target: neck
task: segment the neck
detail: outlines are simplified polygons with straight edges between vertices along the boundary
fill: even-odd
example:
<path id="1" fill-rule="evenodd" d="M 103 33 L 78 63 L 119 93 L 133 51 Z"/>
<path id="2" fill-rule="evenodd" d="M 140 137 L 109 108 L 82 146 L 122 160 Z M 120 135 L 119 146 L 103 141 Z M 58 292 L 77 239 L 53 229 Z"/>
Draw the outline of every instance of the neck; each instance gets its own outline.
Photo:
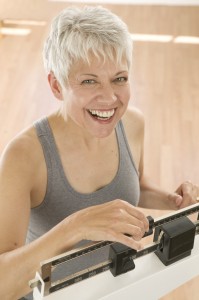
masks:
<path id="1" fill-rule="evenodd" d="M 104 147 L 110 139 L 114 136 L 115 132 L 114 130 L 109 136 L 102 138 L 98 138 L 93 136 L 87 131 L 83 128 L 82 128 L 77 124 L 69 117 L 68 116 L 66 120 L 58 113 L 54 113 L 50 118 L 50 122 L 53 128 L 59 132 L 62 136 L 64 140 L 69 141 L 74 141 L 72 142 L 78 146 L 76 147 L 83 147 L 88 149 L 89 150 L 99 150 L 100 147 Z"/>

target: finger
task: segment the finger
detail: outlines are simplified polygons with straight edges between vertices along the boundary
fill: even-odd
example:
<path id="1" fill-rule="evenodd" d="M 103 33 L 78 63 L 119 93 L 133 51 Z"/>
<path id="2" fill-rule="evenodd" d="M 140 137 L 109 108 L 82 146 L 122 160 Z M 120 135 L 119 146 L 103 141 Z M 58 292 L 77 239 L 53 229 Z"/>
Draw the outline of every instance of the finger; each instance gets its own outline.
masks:
<path id="1" fill-rule="evenodd" d="M 124 210 L 122 210 L 121 216 L 119 221 L 121 222 L 121 226 L 130 226 L 130 228 L 134 229 L 138 231 L 137 235 L 139 235 L 143 236 L 144 234 L 148 229 L 149 228 L 145 226 L 144 222 L 131 215 L 127 212 Z M 136 232 L 135 233 L 136 235 Z"/>
<path id="2" fill-rule="evenodd" d="M 127 236 L 123 234 L 117 234 L 115 237 L 115 241 L 123 244 L 133 249 L 137 250 L 141 250 L 143 248 L 142 244 L 138 241 L 137 241 L 132 237 Z"/>
<path id="3" fill-rule="evenodd" d="M 134 222 L 137 222 L 137 224 L 139 227 L 143 227 L 142 226 L 141 224 L 142 223 L 143 224 L 144 231 L 148 231 L 149 229 L 149 223 L 147 217 L 143 214 L 145 213 L 141 212 L 138 208 L 136 208 L 127 202 L 125 202 L 124 205 L 124 209 L 128 214 L 134 218 Z M 139 222 L 141 222 L 140 224 Z"/>
<path id="4" fill-rule="evenodd" d="M 180 207 L 183 201 L 183 200 L 182 196 L 179 195 L 175 193 L 176 194 L 173 194 L 172 198 L 174 198 L 174 201 L 177 207 Z"/>
<path id="5" fill-rule="evenodd" d="M 186 182 L 182 184 L 182 193 L 183 201 L 181 206 L 180 206 L 181 208 L 186 206 L 187 205 L 188 205 L 194 201 L 193 192 L 193 186 L 191 182 Z"/>
<path id="6" fill-rule="evenodd" d="M 199 201 L 199 186 L 198 185 L 194 185 L 194 183 L 192 187 L 193 193 L 192 191 L 193 195 L 194 200 Z"/>
<path id="7" fill-rule="evenodd" d="M 188 181 L 183 182 L 176 190 L 175 192 L 180 195 L 183 196 L 183 193 L 189 192 L 187 193 L 191 192 L 192 188 L 192 184 L 191 181 L 187 180 Z"/>
<path id="8" fill-rule="evenodd" d="M 128 224 L 124 224 L 124 225 L 120 227 L 121 233 L 128 235 L 130 237 L 132 237 L 137 241 L 141 240 L 143 236 L 146 233 L 143 230 L 138 227 L 137 227 L 134 225 Z"/>
<path id="9" fill-rule="evenodd" d="M 182 194 L 185 195 L 190 195 L 192 193 L 193 185 L 190 181 L 186 181 L 186 182 L 182 184 Z"/>
<path id="10" fill-rule="evenodd" d="M 178 208 L 183 208 L 191 204 L 192 204 L 196 203 L 198 195 L 199 195 L 199 188 L 196 184 L 195 186 L 191 181 L 187 181 L 182 184 L 181 185 L 176 191 L 176 193 L 177 193 L 183 197 L 183 200 L 181 204 L 180 202 L 182 201 L 178 200 L 177 199 L 176 204 Z"/>

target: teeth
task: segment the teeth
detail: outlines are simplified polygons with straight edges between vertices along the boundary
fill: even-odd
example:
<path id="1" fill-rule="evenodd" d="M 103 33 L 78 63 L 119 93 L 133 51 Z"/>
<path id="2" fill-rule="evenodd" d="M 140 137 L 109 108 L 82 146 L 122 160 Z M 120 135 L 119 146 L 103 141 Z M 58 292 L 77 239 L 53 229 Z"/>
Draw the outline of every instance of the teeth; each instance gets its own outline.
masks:
<path id="1" fill-rule="evenodd" d="M 89 112 L 93 115 L 103 118 L 108 118 L 112 117 L 114 113 L 114 109 L 113 109 L 109 111 L 105 111 L 93 110 L 89 109 Z"/>

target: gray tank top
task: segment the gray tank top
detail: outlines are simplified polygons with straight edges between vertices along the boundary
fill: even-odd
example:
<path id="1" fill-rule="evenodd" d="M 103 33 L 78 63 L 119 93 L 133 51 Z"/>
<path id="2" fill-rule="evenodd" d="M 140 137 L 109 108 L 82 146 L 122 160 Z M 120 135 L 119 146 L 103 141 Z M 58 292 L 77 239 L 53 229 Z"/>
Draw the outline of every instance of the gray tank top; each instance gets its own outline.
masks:
<path id="1" fill-rule="evenodd" d="M 138 204 L 140 193 L 139 179 L 138 172 L 135 166 L 126 137 L 123 126 L 122 121 L 119 121 L 116 127 L 116 133 L 119 152 L 119 163 L 118 170 L 112 182 L 98 190 L 92 193 L 84 194 L 75 191 L 68 181 L 64 171 L 52 131 L 47 118 L 44 118 L 35 123 L 36 131 L 43 150 L 47 168 L 47 184 L 46 193 L 43 202 L 35 208 L 31 209 L 29 228 L 27 236 L 27 243 L 31 242 L 47 232 L 66 217 L 79 210 L 91 206 L 104 203 L 116 199 L 122 199 L 136 206 Z M 107 259 L 107 250 L 103 249 L 99 254 L 90 257 L 86 260 L 75 263 L 77 265 L 67 266 L 68 273 L 63 275 L 63 277 L 71 272 L 78 271 L 80 270 L 75 268 L 79 266 L 83 267 L 86 262 L 85 267 L 90 267 L 87 265 L 88 261 L 91 265 Z"/>

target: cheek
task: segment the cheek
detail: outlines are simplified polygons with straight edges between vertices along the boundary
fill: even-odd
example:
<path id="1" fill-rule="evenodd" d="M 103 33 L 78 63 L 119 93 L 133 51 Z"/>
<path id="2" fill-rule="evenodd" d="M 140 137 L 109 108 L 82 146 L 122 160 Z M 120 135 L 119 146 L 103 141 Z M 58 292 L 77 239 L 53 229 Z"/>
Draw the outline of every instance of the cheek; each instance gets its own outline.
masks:
<path id="1" fill-rule="evenodd" d="M 121 90 L 120 91 L 120 98 L 123 104 L 128 104 L 128 101 L 129 103 L 131 92 L 130 94 L 130 89 L 131 88 L 127 87 Z"/>
<path id="2" fill-rule="evenodd" d="M 89 99 L 88 96 L 81 94 L 77 95 L 74 96 L 74 97 L 70 99 L 70 114 L 72 115 L 80 121 L 84 115 L 85 113 L 85 109 L 88 104 L 89 101 L 87 100 Z"/>
<path id="3" fill-rule="evenodd" d="M 83 93 L 79 93 L 78 90 L 74 90 L 76 91 L 70 91 L 70 93 L 66 94 L 65 97 L 65 102 L 66 106 L 68 109 L 68 111 L 73 111 L 79 109 L 77 108 L 81 108 L 84 101 L 84 95 L 81 94 Z"/>
<path id="4" fill-rule="evenodd" d="M 94 89 L 82 89 L 84 88 L 76 90 L 73 94 L 73 97 L 72 97 L 74 105 L 80 108 L 84 108 L 93 98 L 95 94 L 95 93 Z"/>

